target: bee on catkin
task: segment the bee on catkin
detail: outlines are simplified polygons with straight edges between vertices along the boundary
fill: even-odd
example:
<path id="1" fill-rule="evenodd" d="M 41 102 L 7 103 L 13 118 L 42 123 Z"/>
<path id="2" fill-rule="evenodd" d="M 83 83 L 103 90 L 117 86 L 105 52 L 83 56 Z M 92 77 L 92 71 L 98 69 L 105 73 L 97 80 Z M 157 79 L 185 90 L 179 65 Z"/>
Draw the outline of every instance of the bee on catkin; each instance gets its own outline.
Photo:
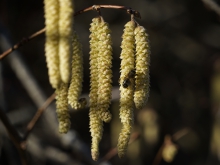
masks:
<path id="1" fill-rule="evenodd" d="M 90 29 L 91 34 L 90 35 L 90 82 L 90 91 L 89 95 L 90 99 L 90 110 L 89 114 L 90 120 L 90 129 L 92 140 L 91 148 L 91 152 L 93 160 L 98 160 L 99 154 L 99 144 L 101 140 L 102 136 L 103 128 L 103 123 L 99 116 L 97 109 L 98 97 L 98 71 L 98 56 L 99 50 L 97 44 L 98 46 L 98 36 L 97 32 L 98 28 L 98 24 L 101 22 L 100 18 L 94 18 L 92 21 Z"/>
<path id="2" fill-rule="evenodd" d="M 118 153 L 119 157 L 123 157 L 127 149 L 128 144 L 130 137 L 131 132 L 133 123 L 134 97 L 134 75 L 133 78 L 129 78 L 129 84 L 126 88 L 123 86 L 123 82 L 127 77 L 132 70 L 135 70 L 135 42 L 134 33 L 135 27 L 136 25 L 134 21 L 130 21 L 125 25 L 124 34 L 123 32 L 121 47 L 122 49 L 120 57 L 121 59 L 121 65 L 120 86 L 120 114 L 119 114 L 121 121 L 122 125 L 122 129 L 118 140 Z"/>
<path id="3" fill-rule="evenodd" d="M 83 74 L 83 57 L 82 46 L 75 31 L 73 31 L 73 45 L 72 64 L 72 73 L 71 80 L 68 92 L 68 101 L 72 108 L 77 109 L 81 109 L 85 107 L 86 105 L 86 101 L 85 99 L 83 100 L 79 98 L 81 94 L 82 90 Z"/>
<path id="4" fill-rule="evenodd" d="M 67 97 L 68 91 L 68 84 L 64 83 L 61 83 L 60 87 L 56 89 L 56 110 L 59 123 L 59 132 L 62 133 L 67 133 L 70 128 L 71 123 L 70 121 L 70 117 L 68 107 L 68 101 Z"/>
<path id="5" fill-rule="evenodd" d="M 111 71 L 112 63 L 112 44 L 110 31 L 108 23 L 104 22 L 104 21 L 101 16 L 101 22 L 98 23 L 97 36 L 98 41 L 97 45 L 99 50 L 98 57 L 98 78 L 99 76 L 98 83 L 98 108 L 99 116 L 103 122 L 108 122 L 111 120 L 112 116 L 109 110 L 108 111 L 111 101 L 112 79 L 112 69 Z"/>
<path id="6" fill-rule="evenodd" d="M 69 83 L 69 81 L 71 73 L 71 66 L 70 61 L 71 63 L 72 46 L 71 39 L 72 41 L 72 33 L 73 15 L 74 11 L 73 10 L 73 0 L 59 0 L 59 6 L 60 4 L 59 13 L 59 50 L 60 68 L 60 73 L 62 81 L 66 83 Z"/>
<path id="7" fill-rule="evenodd" d="M 48 69 L 49 81 L 53 88 L 57 88 L 59 85 L 61 81 L 60 75 L 59 64 L 58 46 L 59 42 L 59 37 L 58 33 L 59 29 L 58 30 L 59 12 L 59 4 L 58 0 L 44 0 L 44 4 L 45 20 L 46 30 L 45 35 L 46 33 L 45 52 L 46 60 Z"/>
<path id="8" fill-rule="evenodd" d="M 135 88 L 134 99 L 135 105 L 137 109 L 141 109 L 146 105 L 149 95 L 149 87 L 150 81 L 149 75 L 150 55 L 150 50 L 148 38 L 148 34 L 146 32 L 145 28 L 142 26 L 137 26 L 134 32 L 135 33 L 136 53 L 136 69 L 135 84 Z"/>

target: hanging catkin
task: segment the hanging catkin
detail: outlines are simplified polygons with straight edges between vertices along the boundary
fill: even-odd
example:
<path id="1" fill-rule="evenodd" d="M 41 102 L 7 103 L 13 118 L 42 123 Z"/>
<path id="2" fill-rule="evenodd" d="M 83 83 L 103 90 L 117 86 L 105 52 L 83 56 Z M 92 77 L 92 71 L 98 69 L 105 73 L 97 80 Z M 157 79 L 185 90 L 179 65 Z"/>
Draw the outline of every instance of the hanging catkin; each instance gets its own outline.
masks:
<path id="1" fill-rule="evenodd" d="M 53 88 L 57 88 L 59 85 L 61 81 L 60 77 L 59 62 L 58 49 L 59 39 L 58 30 L 59 10 L 59 4 L 58 0 L 44 0 L 44 4 L 45 20 L 46 30 L 45 34 L 46 34 L 45 53 L 48 70 L 49 80 Z"/>
<path id="2" fill-rule="evenodd" d="M 121 94 L 120 101 L 120 117 L 122 125 L 122 129 L 118 140 L 118 153 L 119 157 L 123 157 L 126 151 L 130 137 L 131 132 L 133 123 L 134 98 L 134 76 L 131 76 L 131 73 L 134 72 L 135 68 L 135 51 L 134 53 L 135 40 L 134 36 L 135 22 L 133 21 L 129 21 L 125 26 L 124 32 L 122 37 L 122 41 L 121 45 L 122 51 L 120 56 L 121 60 L 121 66 L 120 87 L 120 96 Z M 125 87 L 124 83 L 126 80 L 128 84 Z"/>
<path id="3" fill-rule="evenodd" d="M 82 91 L 83 73 L 83 57 L 82 46 L 75 31 L 73 31 L 73 45 L 72 64 L 72 70 L 71 81 L 68 92 L 68 101 L 72 108 L 76 109 L 80 109 L 85 107 L 86 105 L 86 100 L 85 102 L 79 101 L 83 99 L 79 99 Z"/>
<path id="4" fill-rule="evenodd" d="M 98 23 L 97 35 L 98 43 L 98 51 L 99 49 L 98 58 L 98 78 L 99 76 L 98 85 L 98 107 L 99 117 L 105 122 L 110 122 L 112 116 L 109 110 L 108 111 L 111 102 L 112 78 L 112 69 L 111 71 L 112 65 L 112 44 L 110 31 L 108 23 L 104 22 L 105 21 L 101 18 L 102 21 Z"/>
<path id="5" fill-rule="evenodd" d="M 71 123 L 70 122 L 70 117 L 68 107 L 68 101 L 67 97 L 68 89 L 68 84 L 64 83 L 61 83 L 60 87 L 56 89 L 56 110 L 59 123 L 59 132 L 62 133 L 67 133 L 70 128 Z"/>
<path id="6" fill-rule="evenodd" d="M 69 83 L 69 81 L 71 73 L 71 66 L 70 61 L 71 63 L 72 46 L 71 40 L 72 38 L 72 33 L 73 15 L 74 11 L 73 10 L 73 0 L 59 0 L 59 6 L 60 4 L 59 13 L 59 50 L 60 68 L 60 72 L 61 78 L 64 83 Z"/>
<path id="7" fill-rule="evenodd" d="M 137 28 L 136 26 L 135 33 L 136 53 L 136 65 L 135 88 L 134 100 L 136 108 L 138 109 L 142 109 L 146 104 L 149 96 L 149 89 L 150 79 L 149 75 L 150 55 L 150 50 L 149 46 L 148 35 L 146 32 L 145 28 L 142 26 L 138 26 Z"/>
<path id="8" fill-rule="evenodd" d="M 101 20 L 99 19 L 101 18 L 94 18 L 92 21 L 90 29 L 91 34 L 90 35 L 90 82 L 90 95 L 89 93 L 90 101 L 90 110 L 89 114 L 90 120 L 90 129 L 92 140 L 91 148 L 91 152 L 93 160 L 98 160 L 99 154 L 99 143 L 102 137 L 103 127 L 103 123 L 101 119 L 99 117 L 97 109 L 98 97 L 98 56 L 99 50 L 97 44 L 98 46 L 98 37 L 97 39 L 98 34 L 97 33 L 98 27 L 97 27 Z"/>

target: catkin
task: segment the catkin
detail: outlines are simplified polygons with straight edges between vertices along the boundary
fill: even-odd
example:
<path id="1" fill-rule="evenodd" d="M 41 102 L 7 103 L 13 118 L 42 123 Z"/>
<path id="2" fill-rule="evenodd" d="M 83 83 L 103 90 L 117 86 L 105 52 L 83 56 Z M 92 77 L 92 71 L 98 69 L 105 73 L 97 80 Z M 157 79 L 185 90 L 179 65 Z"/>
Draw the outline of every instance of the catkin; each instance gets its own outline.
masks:
<path id="1" fill-rule="evenodd" d="M 70 121 L 70 117 L 68 107 L 67 92 L 68 94 L 68 84 L 64 83 L 61 83 L 60 87 L 56 89 L 56 110 L 59 123 L 59 132 L 62 133 L 67 133 L 70 128 L 71 123 Z"/>
<path id="2" fill-rule="evenodd" d="M 123 87 L 123 81 L 128 78 L 127 77 L 130 71 L 135 69 L 135 51 L 134 53 L 135 40 L 134 36 L 135 22 L 133 21 L 129 21 L 125 26 L 124 32 L 122 37 L 122 41 L 121 45 L 122 51 L 120 56 L 121 60 L 121 66 L 120 87 L 120 93 L 121 97 L 120 98 L 120 117 L 122 125 L 122 129 L 118 140 L 118 153 L 119 157 L 123 157 L 126 151 L 130 137 L 132 127 L 133 123 L 133 119 L 134 101 L 134 78 L 129 78 L 130 83 L 129 84 L 127 88 Z"/>
<path id="3" fill-rule="evenodd" d="M 112 79 L 112 69 L 111 71 L 112 63 L 112 44 L 110 31 L 108 23 L 104 22 L 103 18 L 102 21 L 98 24 L 97 35 L 98 33 L 97 39 L 98 37 L 98 51 L 99 49 L 98 58 L 98 78 L 99 76 L 98 85 L 98 108 L 99 116 L 103 122 L 110 122 L 112 116 L 109 110 L 108 111 L 111 101 Z"/>
<path id="4" fill-rule="evenodd" d="M 68 92 L 68 101 L 72 108 L 77 109 L 81 109 L 85 107 L 86 105 L 86 100 L 80 99 L 79 98 L 81 94 L 82 90 L 83 74 L 83 57 L 82 46 L 75 31 L 73 31 L 73 45 L 72 64 L 72 71 L 71 80 Z"/>
<path id="5" fill-rule="evenodd" d="M 135 105 L 137 109 L 141 109 L 146 105 L 149 95 L 149 89 L 150 79 L 149 75 L 150 55 L 150 51 L 149 46 L 148 35 L 146 32 L 145 28 L 142 26 L 137 26 L 134 32 L 135 33 L 136 53 L 136 65 L 135 88 L 134 99 Z"/>
<path id="6" fill-rule="evenodd" d="M 60 70 L 61 80 L 65 83 L 69 83 L 70 76 L 71 70 L 71 63 L 70 65 L 71 59 L 72 47 L 71 43 L 72 35 L 73 14 L 73 0 L 59 0 L 59 6 L 60 4 L 59 13 L 59 52 L 60 66 Z"/>
<path id="7" fill-rule="evenodd" d="M 53 88 L 58 88 L 59 85 L 61 81 L 60 75 L 59 64 L 58 47 L 59 39 L 58 30 L 59 10 L 59 4 L 58 0 L 44 0 L 45 21 L 46 29 L 46 33 L 45 31 L 46 36 L 45 51 L 46 60 L 48 69 L 49 81 Z"/>
<path id="8" fill-rule="evenodd" d="M 94 18 L 92 21 L 90 29 L 91 34 L 90 35 L 90 82 L 90 95 L 89 93 L 90 101 L 90 110 L 89 114 L 90 120 L 90 129 L 92 140 L 91 148 L 91 152 L 93 160 L 98 160 L 99 154 L 99 142 L 101 141 L 103 129 L 103 123 L 101 119 L 100 119 L 97 111 L 98 95 L 98 56 L 99 50 L 97 44 L 98 46 L 98 37 L 97 39 L 98 34 L 97 33 L 98 27 L 97 27 L 100 22 L 100 18 Z"/>

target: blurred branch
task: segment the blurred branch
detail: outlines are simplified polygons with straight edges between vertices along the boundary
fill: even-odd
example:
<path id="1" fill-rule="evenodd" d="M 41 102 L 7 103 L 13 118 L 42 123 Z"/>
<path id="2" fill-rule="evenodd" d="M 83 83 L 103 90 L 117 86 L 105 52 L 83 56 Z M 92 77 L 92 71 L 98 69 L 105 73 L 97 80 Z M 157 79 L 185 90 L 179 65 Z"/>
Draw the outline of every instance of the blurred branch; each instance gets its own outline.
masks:
<path id="1" fill-rule="evenodd" d="M 189 129 L 188 128 L 184 128 L 178 131 L 174 134 L 172 136 L 168 135 L 167 134 L 164 138 L 164 141 L 160 148 L 159 149 L 154 159 L 153 164 L 154 165 L 159 165 L 162 159 L 162 153 L 166 145 L 166 144 L 171 143 L 173 142 L 171 141 L 176 141 L 180 139 L 182 137 L 189 133 Z"/>
<path id="2" fill-rule="evenodd" d="M 220 6 L 213 0 L 202 0 L 202 1 L 208 8 L 212 10 L 219 16 L 220 16 Z"/>
<path id="3" fill-rule="evenodd" d="M 101 164 L 101 163 L 109 160 L 117 154 L 118 152 L 116 147 L 115 147 L 111 149 L 110 149 L 106 155 L 100 160 L 99 164 Z M 131 144 L 135 141 L 140 137 L 140 133 L 139 132 L 135 132 L 133 133 L 132 134 L 129 142 L 129 146 Z"/>
<path id="4" fill-rule="evenodd" d="M 1 108 L 0 109 L 0 118 L 4 125 L 12 141 L 18 150 L 20 155 L 21 161 L 23 165 L 27 165 L 26 150 L 25 144 L 22 138 L 17 131 L 13 126 L 6 115 L 5 114 Z"/>
<path id="5" fill-rule="evenodd" d="M 26 130 L 26 132 L 23 139 L 26 140 L 33 129 L 40 118 L 45 109 L 54 101 L 55 97 L 55 93 L 53 93 L 44 103 L 42 106 L 42 107 L 39 108 L 32 119 L 28 124 Z"/>

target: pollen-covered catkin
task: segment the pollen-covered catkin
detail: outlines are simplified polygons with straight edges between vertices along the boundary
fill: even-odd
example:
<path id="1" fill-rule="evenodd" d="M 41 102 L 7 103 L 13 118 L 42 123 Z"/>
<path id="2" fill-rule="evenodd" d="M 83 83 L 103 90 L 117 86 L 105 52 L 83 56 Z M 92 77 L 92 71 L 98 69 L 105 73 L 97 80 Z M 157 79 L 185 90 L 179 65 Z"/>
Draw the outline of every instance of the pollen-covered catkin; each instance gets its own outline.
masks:
<path id="1" fill-rule="evenodd" d="M 128 144 L 130 137 L 132 127 L 133 123 L 133 119 L 134 101 L 134 78 L 130 78 L 128 86 L 126 88 L 123 86 L 123 82 L 127 77 L 130 71 L 135 70 L 135 54 L 134 49 L 135 45 L 134 30 L 136 25 L 134 21 L 129 21 L 125 26 L 124 32 L 122 37 L 122 41 L 121 45 L 122 51 L 120 56 L 121 60 L 121 66 L 120 87 L 120 96 L 121 94 L 120 101 L 120 117 L 122 125 L 122 129 L 118 140 L 118 153 L 119 157 L 123 157 L 127 149 Z"/>
<path id="2" fill-rule="evenodd" d="M 60 87 L 56 89 L 56 110 L 59 123 L 59 132 L 62 133 L 67 133 L 70 128 L 71 125 L 69 112 L 68 107 L 67 92 L 68 94 L 68 84 L 64 83 L 61 83 Z"/>
<path id="3" fill-rule="evenodd" d="M 98 43 L 97 24 L 100 23 L 100 18 L 94 18 L 92 21 L 90 29 L 91 34 L 90 35 L 90 82 L 90 95 L 89 93 L 90 101 L 90 110 L 89 114 L 90 120 L 90 129 L 92 140 L 91 149 L 92 159 L 96 161 L 98 160 L 99 154 L 99 144 L 101 140 L 103 131 L 103 123 L 101 119 L 99 118 L 97 109 L 98 97 L 98 56 L 99 50 L 97 45 Z"/>
<path id="4" fill-rule="evenodd" d="M 71 63 L 72 45 L 71 41 L 72 39 L 72 33 L 73 15 L 74 11 L 73 10 L 73 0 L 59 0 L 59 6 L 60 4 L 59 13 L 59 50 L 60 68 L 60 72 L 61 78 L 64 83 L 69 83 L 69 81 L 71 73 Z"/>
<path id="5" fill-rule="evenodd" d="M 148 34 L 146 32 L 145 28 L 142 26 L 137 26 L 134 33 L 135 33 L 136 53 L 136 65 L 135 88 L 134 99 L 135 105 L 137 109 L 141 109 L 146 105 L 149 95 L 149 89 L 150 79 L 149 75 L 150 55 L 150 50 L 148 38 Z"/>
<path id="6" fill-rule="evenodd" d="M 45 20 L 46 30 L 45 35 L 46 33 L 45 52 L 46 60 L 48 69 L 49 81 L 53 88 L 57 88 L 59 85 L 61 81 L 59 69 L 59 64 L 58 47 L 59 39 L 58 30 L 59 10 L 59 4 L 58 0 L 44 0 L 44 4 Z"/>
<path id="7" fill-rule="evenodd" d="M 71 80 L 68 92 L 68 101 L 72 108 L 77 109 L 81 109 L 85 107 L 86 106 L 86 102 L 85 100 L 81 101 L 80 96 L 82 91 L 83 73 L 83 57 L 82 46 L 75 31 L 73 31 L 73 45 L 72 64 L 72 71 Z"/>
<path id="8" fill-rule="evenodd" d="M 98 47 L 99 51 L 98 56 L 98 78 L 99 76 L 98 85 L 98 108 L 99 116 L 103 122 L 110 122 L 112 116 L 109 110 L 108 111 L 111 101 L 112 79 L 112 69 L 111 71 L 112 65 L 112 44 L 110 31 L 108 23 L 104 22 L 103 18 L 102 20 L 98 25 L 97 33 L 98 35 L 97 37 L 99 41 L 98 42 Z"/>

